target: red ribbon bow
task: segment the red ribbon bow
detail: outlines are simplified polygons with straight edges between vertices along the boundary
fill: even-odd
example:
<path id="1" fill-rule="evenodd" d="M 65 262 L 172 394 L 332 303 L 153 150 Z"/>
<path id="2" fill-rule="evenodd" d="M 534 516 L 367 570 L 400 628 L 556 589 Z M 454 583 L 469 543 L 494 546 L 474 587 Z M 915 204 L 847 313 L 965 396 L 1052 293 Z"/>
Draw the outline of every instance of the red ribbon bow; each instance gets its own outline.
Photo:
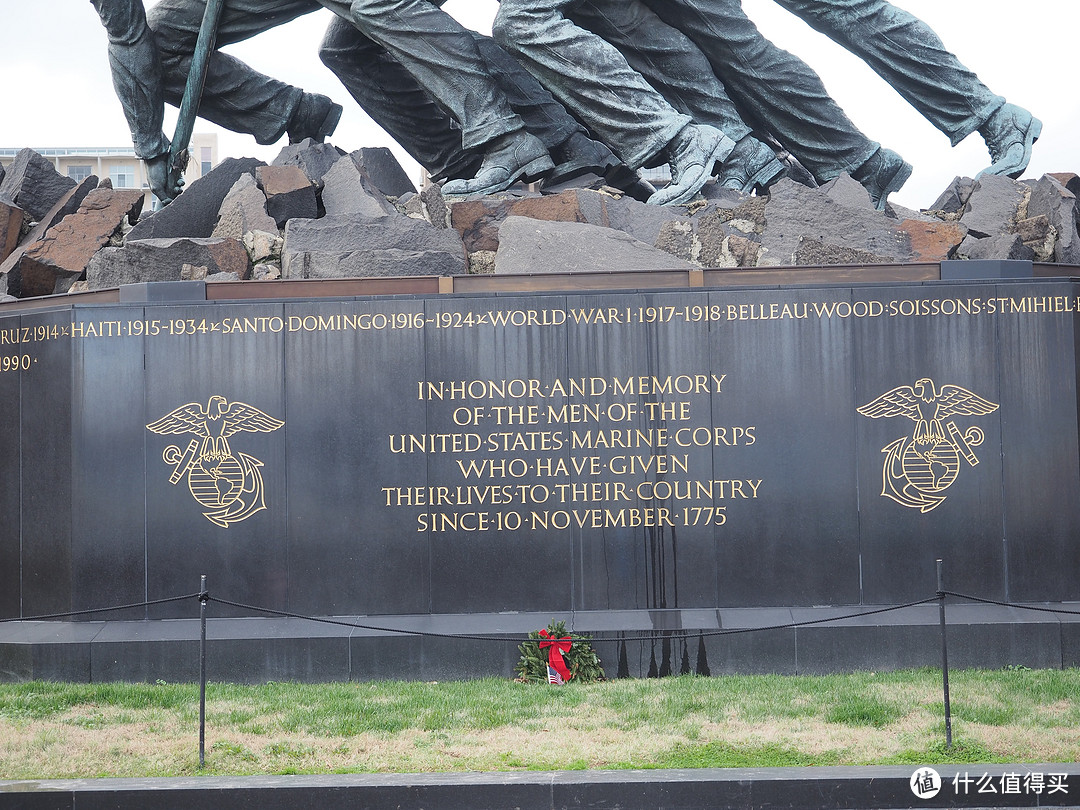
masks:
<path id="1" fill-rule="evenodd" d="M 571 637 L 555 638 L 549 635 L 546 629 L 540 630 L 540 636 L 546 640 L 539 642 L 540 649 L 549 648 L 549 665 L 556 670 L 565 682 L 573 677 L 565 664 L 563 653 L 568 653 L 572 645 Z"/>

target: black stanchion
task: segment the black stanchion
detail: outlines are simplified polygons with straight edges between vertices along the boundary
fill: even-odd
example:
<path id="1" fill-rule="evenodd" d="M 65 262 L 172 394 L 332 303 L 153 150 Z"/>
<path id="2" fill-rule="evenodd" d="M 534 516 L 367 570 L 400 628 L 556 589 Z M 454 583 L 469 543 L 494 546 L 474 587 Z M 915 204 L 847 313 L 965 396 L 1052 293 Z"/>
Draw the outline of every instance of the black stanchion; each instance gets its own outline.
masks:
<path id="1" fill-rule="evenodd" d="M 937 580 L 937 592 L 939 604 L 940 626 L 942 657 L 943 699 L 945 720 L 946 742 L 946 748 L 951 748 L 952 744 L 951 710 L 950 703 L 946 626 L 945 592 L 943 584 L 943 561 L 939 558 L 936 562 Z"/>
<path id="2" fill-rule="evenodd" d="M 200 605 L 200 697 L 199 720 L 199 768 L 202 769 L 205 765 L 205 719 L 206 697 L 206 608 L 209 597 L 206 588 L 206 576 L 202 574 L 199 597 Z"/>

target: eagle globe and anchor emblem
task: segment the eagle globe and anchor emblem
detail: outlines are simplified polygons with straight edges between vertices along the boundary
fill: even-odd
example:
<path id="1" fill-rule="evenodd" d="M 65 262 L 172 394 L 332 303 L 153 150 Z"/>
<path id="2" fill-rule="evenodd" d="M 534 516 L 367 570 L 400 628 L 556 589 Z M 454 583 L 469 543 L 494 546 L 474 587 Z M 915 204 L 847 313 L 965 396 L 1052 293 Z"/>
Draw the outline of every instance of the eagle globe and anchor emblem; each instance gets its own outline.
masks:
<path id="1" fill-rule="evenodd" d="M 174 485 L 186 476 L 189 490 L 196 501 L 209 511 L 203 513 L 208 520 L 223 528 L 244 520 L 265 508 L 263 479 L 260 469 L 263 465 L 261 461 L 243 452 L 234 452 L 228 440 L 239 432 L 271 432 L 283 427 L 283 422 L 246 403 L 235 401 L 230 403 L 225 397 L 216 395 L 210 397 L 205 407 L 197 402 L 182 405 L 163 417 L 147 425 L 148 430 L 161 435 L 191 434 L 195 436 L 183 451 L 177 445 L 170 445 L 163 450 L 163 460 L 174 468 L 169 480 Z"/>
<path id="2" fill-rule="evenodd" d="M 955 482 L 961 467 L 961 457 L 973 467 L 980 463 L 973 449 L 985 441 L 985 434 L 980 428 L 973 426 L 962 432 L 950 416 L 984 416 L 997 410 L 999 406 L 959 386 L 947 385 L 937 388 L 930 378 L 921 378 L 912 386 L 898 386 L 857 409 L 860 414 L 874 419 L 904 416 L 916 423 L 911 437 L 900 437 L 882 449 L 884 454 L 882 495 L 906 507 L 918 509 L 923 513 L 931 511 L 947 499 L 942 493 Z"/>

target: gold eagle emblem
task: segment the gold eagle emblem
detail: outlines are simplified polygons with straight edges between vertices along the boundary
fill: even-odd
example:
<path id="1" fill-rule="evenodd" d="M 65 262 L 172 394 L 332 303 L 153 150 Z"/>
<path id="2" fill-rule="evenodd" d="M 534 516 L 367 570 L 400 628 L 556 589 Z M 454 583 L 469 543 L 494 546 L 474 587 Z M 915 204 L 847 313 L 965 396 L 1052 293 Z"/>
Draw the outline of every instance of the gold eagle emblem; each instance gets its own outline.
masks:
<path id="1" fill-rule="evenodd" d="M 940 494 L 954 482 L 959 472 L 961 456 L 973 467 L 980 463 L 973 449 L 985 441 L 985 433 L 975 426 L 962 433 L 951 416 L 983 416 L 998 410 L 998 405 L 960 386 L 946 384 L 938 389 L 932 379 L 923 377 L 913 385 L 896 387 L 857 409 L 859 414 L 875 419 L 903 416 L 916 423 L 909 443 L 907 436 L 895 440 L 881 450 L 886 456 L 883 468 L 883 487 L 881 495 L 892 499 L 905 506 L 928 512 L 944 502 L 945 496 Z"/>
<path id="2" fill-rule="evenodd" d="M 194 434 L 185 451 L 175 445 L 165 447 L 162 460 L 175 467 L 169 481 L 174 485 L 187 475 L 189 490 L 198 503 L 210 510 L 203 515 L 217 525 L 225 527 L 245 519 L 265 508 L 263 479 L 260 470 L 262 462 L 245 453 L 234 453 L 228 439 L 242 432 L 272 432 L 282 427 L 285 423 L 244 402 L 229 402 L 224 396 L 210 396 L 206 406 L 196 402 L 186 403 L 145 427 L 158 435 Z"/>

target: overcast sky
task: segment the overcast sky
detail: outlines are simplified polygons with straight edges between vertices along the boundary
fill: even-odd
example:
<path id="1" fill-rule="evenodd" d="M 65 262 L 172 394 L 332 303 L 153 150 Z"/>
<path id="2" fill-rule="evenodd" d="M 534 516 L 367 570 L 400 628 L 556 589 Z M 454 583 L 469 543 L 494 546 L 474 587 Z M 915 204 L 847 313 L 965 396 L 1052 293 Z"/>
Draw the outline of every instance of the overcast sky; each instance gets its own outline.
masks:
<path id="1" fill-rule="evenodd" d="M 0 38 L 0 75 L 5 76 L 0 98 L 0 147 L 121 146 L 131 142 L 121 108 L 112 90 L 103 30 L 88 0 L 4 0 Z M 1080 170 L 1080 93 L 1076 89 L 1080 68 L 1074 41 L 1080 26 L 1080 4 L 1075 0 L 899 0 L 898 4 L 929 22 L 944 41 L 993 91 L 1033 111 L 1045 124 L 1027 175 Z M 771 40 L 802 57 L 821 75 L 827 88 L 864 133 L 901 153 L 916 168 L 910 181 L 893 199 L 911 208 L 928 207 L 956 174 L 973 176 L 990 162 L 981 137 L 976 133 L 956 148 L 859 60 L 817 33 L 770 0 L 742 0 L 745 10 Z M 264 72 L 310 90 L 331 95 L 347 109 L 331 142 L 347 150 L 384 144 L 395 149 L 412 177 L 419 170 L 354 103 L 334 77 L 318 60 L 317 49 L 331 12 L 322 10 L 228 50 Z M 259 147 L 251 137 L 232 134 L 199 119 L 196 132 L 219 131 L 222 156 L 255 156 L 271 161 L 280 147 Z M 467 25 L 489 33 L 496 0 L 449 0 L 444 7 Z M 175 111 L 168 109 L 166 132 L 175 126 Z"/>

